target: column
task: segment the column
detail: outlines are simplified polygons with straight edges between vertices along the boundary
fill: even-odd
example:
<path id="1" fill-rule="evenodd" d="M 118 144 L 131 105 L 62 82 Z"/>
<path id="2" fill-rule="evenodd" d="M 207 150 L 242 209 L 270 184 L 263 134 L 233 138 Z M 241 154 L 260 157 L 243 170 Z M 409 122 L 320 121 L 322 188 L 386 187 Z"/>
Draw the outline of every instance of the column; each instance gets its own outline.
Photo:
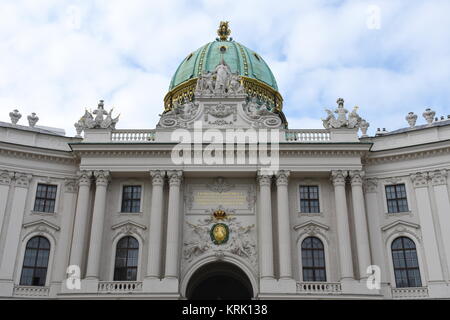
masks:
<path id="1" fill-rule="evenodd" d="M 367 221 L 362 185 L 362 178 L 364 175 L 363 171 L 356 170 L 349 172 L 351 180 L 352 199 L 354 216 L 355 230 L 356 234 L 355 234 L 357 250 L 359 275 L 360 280 L 368 278 L 368 274 L 366 273 L 367 267 L 371 265 L 370 252 Z"/>
<path id="2" fill-rule="evenodd" d="M 430 200 L 428 190 L 428 174 L 424 172 L 425 173 L 417 173 L 410 176 L 414 186 L 421 229 L 422 233 L 424 252 L 428 268 L 429 278 L 430 282 L 443 280 L 443 275 L 440 260 L 440 258 L 434 225 Z"/>
<path id="3" fill-rule="evenodd" d="M 104 225 L 104 220 L 106 205 L 107 188 L 110 176 L 109 171 L 99 170 L 101 171 L 94 171 L 94 176 L 96 180 L 96 188 L 93 212 L 91 227 L 91 232 L 90 236 L 89 249 L 88 262 L 86 276 L 87 279 L 98 279 L 100 268 L 100 261 L 102 245 L 102 240 Z"/>
<path id="4" fill-rule="evenodd" d="M 281 170 L 276 174 L 278 220 L 279 252 L 280 279 L 292 279 L 291 251 L 291 236 L 290 219 L 289 210 L 288 187 L 288 179 L 290 172 L 286 170 Z"/>
<path id="5" fill-rule="evenodd" d="M 66 270 L 69 262 L 70 242 L 72 235 L 73 225 L 75 206 L 77 186 L 76 180 L 68 179 L 64 183 L 64 188 L 63 203 L 61 215 L 61 228 L 57 244 L 56 245 L 54 270 L 52 273 L 52 283 L 58 283 L 62 281 L 66 278 Z"/>
<path id="6" fill-rule="evenodd" d="M 178 278 L 179 254 L 180 230 L 180 211 L 179 207 L 180 201 L 180 187 L 182 179 L 182 170 L 173 170 L 166 173 L 169 179 L 169 195 L 168 214 L 167 231 L 166 254 L 165 277 L 168 278 Z"/>
<path id="7" fill-rule="evenodd" d="M 0 232 L 1 232 L 6 212 L 6 209 L 9 191 L 12 179 L 13 179 L 14 175 L 14 173 L 9 171 L 3 170 L 1 170 L 0 173 Z"/>
<path id="8" fill-rule="evenodd" d="M 160 278 L 161 254 L 163 219 L 163 191 L 165 171 L 155 170 L 156 171 L 149 171 L 152 178 L 152 192 L 149 235 L 149 241 L 147 271 L 147 277 L 154 278 Z"/>
<path id="9" fill-rule="evenodd" d="M 273 258 L 273 236 L 272 223 L 271 200 L 271 181 L 272 175 L 260 171 L 258 174 L 260 193 L 260 205 L 257 219 L 258 225 L 259 246 L 260 260 L 260 275 L 262 279 L 273 279 L 274 275 Z"/>
<path id="10" fill-rule="evenodd" d="M 33 175 L 21 173 L 15 173 L 14 189 L 14 193 L 9 220 L 6 230 L 5 244 L 4 245 L 0 268 L 0 279 L 13 281 L 16 259 L 19 245 L 21 243 L 20 238 L 25 207 L 27 200 L 28 189 L 32 176 Z"/>
<path id="11" fill-rule="evenodd" d="M 78 173 L 78 197 L 76 207 L 73 235 L 71 248 L 70 265 L 78 265 L 82 270 L 83 264 L 83 256 L 86 250 L 86 233 L 88 229 L 89 211 L 89 202 L 92 171 L 82 171 Z"/>
<path id="12" fill-rule="evenodd" d="M 435 200 L 441 231 L 444 249 L 447 262 L 447 265 L 450 269 L 450 232 L 447 231 L 450 225 L 450 202 L 447 184 L 447 170 L 437 170 L 430 173 L 431 181 L 433 187 Z"/>
<path id="13" fill-rule="evenodd" d="M 377 179 L 373 178 L 374 179 L 365 179 L 365 191 L 366 199 L 369 234 L 371 252 L 374 265 L 378 265 L 381 270 L 381 283 L 387 283 L 387 270 L 384 252 L 385 252 L 385 246 L 382 237 L 381 229 L 380 216 L 384 213 L 380 210 L 377 189 L 378 183 Z"/>
<path id="14" fill-rule="evenodd" d="M 334 187 L 336 212 L 337 224 L 338 242 L 341 277 L 341 281 L 344 280 L 353 279 L 353 268 L 351 248 L 348 214 L 345 186 L 346 180 L 348 173 L 347 171 L 338 170 L 332 171 L 331 176 Z"/>

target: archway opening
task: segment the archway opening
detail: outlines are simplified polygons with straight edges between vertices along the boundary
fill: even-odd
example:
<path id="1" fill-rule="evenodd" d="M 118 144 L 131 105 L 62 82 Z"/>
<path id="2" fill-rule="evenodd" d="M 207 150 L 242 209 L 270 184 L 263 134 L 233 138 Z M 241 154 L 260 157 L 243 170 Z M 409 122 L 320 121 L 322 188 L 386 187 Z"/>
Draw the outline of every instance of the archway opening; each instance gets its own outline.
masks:
<path id="1" fill-rule="evenodd" d="M 238 267 L 230 263 L 224 262 L 213 262 L 199 268 L 192 276 L 189 281 L 186 292 L 186 297 L 191 300 L 247 300 L 253 298 L 253 289 L 250 281 L 246 274 Z"/>

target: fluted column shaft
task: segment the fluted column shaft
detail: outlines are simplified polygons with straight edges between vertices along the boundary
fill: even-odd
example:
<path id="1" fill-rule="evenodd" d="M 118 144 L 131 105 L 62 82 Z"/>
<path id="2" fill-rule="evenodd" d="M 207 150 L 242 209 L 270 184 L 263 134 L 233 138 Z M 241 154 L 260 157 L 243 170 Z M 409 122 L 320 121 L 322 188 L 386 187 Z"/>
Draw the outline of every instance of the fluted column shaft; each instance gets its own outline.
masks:
<path id="1" fill-rule="evenodd" d="M 6 231 L 6 235 L 0 268 L 0 279 L 7 280 L 13 280 L 14 270 L 18 248 L 20 242 L 20 234 L 22 226 L 25 207 L 29 185 L 29 184 L 33 175 L 20 173 L 15 173 L 14 189 L 14 193 L 9 220 Z"/>
<path id="2" fill-rule="evenodd" d="M 258 175 L 260 192 L 260 205 L 258 219 L 260 259 L 260 274 L 261 278 L 274 278 L 273 255 L 273 236 L 272 223 L 271 200 L 271 175 L 260 172 Z"/>
<path id="3" fill-rule="evenodd" d="M 289 171 L 281 170 L 276 174 L 278 219 L 279 253 L 280 279 L 287 278 L 292 278 L 291 251 L 291 233 L 289 212 L 288 183 Z"/>
<path id="4" fill-rule="evenodd" d="M 103 233 L 106 204 L 107 188 L 109 180 L 109 171 L 95 171 L 94 176 L 96 180 L 96 189 L 90 237 L 89 248 L 88 263 L 86 277 L 88 279 L 98 279 L 100 268 L 101 246 Z"/>
<path id="5" fill-rule="evenodd" d="M 163 191 L 165 171 L 156 170 L 150 172 L 152 179 L 152 194 L 150 218 L 150 222 L 148 256 L 147 273 L 147 277 L 160 278 L 161 254 L 163 219 Z"/>
<path id="6" fill-rule="evenodd" d="M 368 278 L 367 269 L 371 264 L 370 254 L 369 237 L 367 222 L 362 184 L 362 179 L 364 175 L 364 171 L 350 171 L 352 198 L 354 217 L 356 242 L 358 259 L 359 279 L 363 279 Z"/>
<path id="7" fill-rule="evenodd" d="M 83 264 L 83 256 L 86 249 L 86 233 L 88 230 L 88 225 L 89 215 L 88 211 L 89 207 L 89 201 L 90 191 L 92 172 L 88 171 L 81 171 L 78 176 L 78 197 L 77 201 L 73 234 L 70 259 L 70 265 L 78 265 L 82 270 Z"/>
<path id="8" fill-rule="evenodd" d="M 180 201 L 180 187 L 182 179 L 182 171 L 180 170 L 167 171 L 167 175 L 169 179 L 169 194 L 168 217 L 167 230 L 166 253 L 165 278 L 178 278 L 179 259 L 180 223 L 180 211 L 179 207 Z"/>
<path id="9" fill-rule="evenodd" d="M 350 234 L 347 203 L 346 199 L 345 182 L 346 176 L 348 175 L 347 171 L 336 170 L 338 171 L 332 171 L 332 179 L 334 187 L 336 214 L 337 222 L 338 244 L 340 259 L 341 280 L 348 279 L 353 279 L 353 266 L 351 248 Z"/>

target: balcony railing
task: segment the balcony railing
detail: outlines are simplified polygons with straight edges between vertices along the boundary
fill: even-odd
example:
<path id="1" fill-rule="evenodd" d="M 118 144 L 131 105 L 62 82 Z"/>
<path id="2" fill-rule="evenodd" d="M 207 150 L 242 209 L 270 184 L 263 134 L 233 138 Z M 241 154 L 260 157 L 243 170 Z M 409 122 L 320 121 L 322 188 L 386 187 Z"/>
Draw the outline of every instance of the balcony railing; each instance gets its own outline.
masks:
<path id="1" fill-rule="evenodd" d="M 331 141 L 331 135 L 329 131 L 325 129 L 312 129 L 304 130 L 300 129 L 296 130 L 286 130 L 286 141 L 291 142 L 327 142 Z"/>
<path id="2" fill-rule="evenodd" d="M 98 292 L 101 293 L 114 293 L 125 294 L 134 292 L 138 291 L 142 291 L 142 282 L 134 281 L 103 281 L 98 283 Z"/>
<path id="3" fill-rule="evenodd" d="M 298 283 L 297 284 L 297 293 L 304 294 L 340 294 L 342 291 L 341 285 L 340 283 L 328 282 L 300 282 Z"/>
<path id="4" fill-rule="evenodd" d="M 410 287 L 406 288 L 392 288 L 392 297 L 395 299 L 420 299 L 429 297 L 428 292 L 428 288 L 426 287 Z"/>
<path id="5" fill-rule="evenodd" d="M 139 142 L 143 143 L 147 142 L 151 142 L 155 141 L 155 130 L 114 130 L 111 134 L 111 141 L 114 142 L 124 142 L 128 143 L 133 142 Z"/>
<path id="6" fill-rule="evenodd" d="M 18 296 L 33 297 L 33 296 L 38 297 L 45 297 L 49 295 L 49 287 L 39 286 L 15 286 L 14 289 L 14 296 Z"/>

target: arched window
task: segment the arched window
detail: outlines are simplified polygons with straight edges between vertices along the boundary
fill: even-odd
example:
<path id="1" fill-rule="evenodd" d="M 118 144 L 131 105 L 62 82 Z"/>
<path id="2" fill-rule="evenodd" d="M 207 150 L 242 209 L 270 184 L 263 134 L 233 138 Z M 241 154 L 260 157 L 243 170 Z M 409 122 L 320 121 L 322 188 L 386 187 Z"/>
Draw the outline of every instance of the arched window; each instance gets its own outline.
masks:
<path id="1" fill-rule="evenodd" d="M 136 281 L 137 277 L 138 256 L 139 252 L 139 243 L 135 238 L 130 236 L 126 236 L 119 240 L 117 244 L 116 251 L 115 263 L 114 276 L 114 281 Z"/>
<path id="2" fill-rule="evenodd" d="M 26 247 L 23 263 L 22 272 L 20 281 L 20 285 L 33 286 L 45 286 L 47 271 L 49 257 L 50 251 L 50 244 L 48 240 L 44 237 L 40 236 L 35 236 L 28 241 Z"/>
<path id="3" fill-rule="evenodd" d="M 396 287 L 422 287 L 421 279 L 418 261 L 415 243 L 410 239 L 406 237 L 400 237 L 395 239 L 392 243 L 391 248 L 393 261 L 394 271 L 396 283 Z"/>
<path id="4" fill-rule="evenodd" d="M 321 240 L 315 237 L 309 237 L 304 239 L 301 246 L 303 277 L 303 281 L 326 281 L 325 257 L 323 244 Z"/>

